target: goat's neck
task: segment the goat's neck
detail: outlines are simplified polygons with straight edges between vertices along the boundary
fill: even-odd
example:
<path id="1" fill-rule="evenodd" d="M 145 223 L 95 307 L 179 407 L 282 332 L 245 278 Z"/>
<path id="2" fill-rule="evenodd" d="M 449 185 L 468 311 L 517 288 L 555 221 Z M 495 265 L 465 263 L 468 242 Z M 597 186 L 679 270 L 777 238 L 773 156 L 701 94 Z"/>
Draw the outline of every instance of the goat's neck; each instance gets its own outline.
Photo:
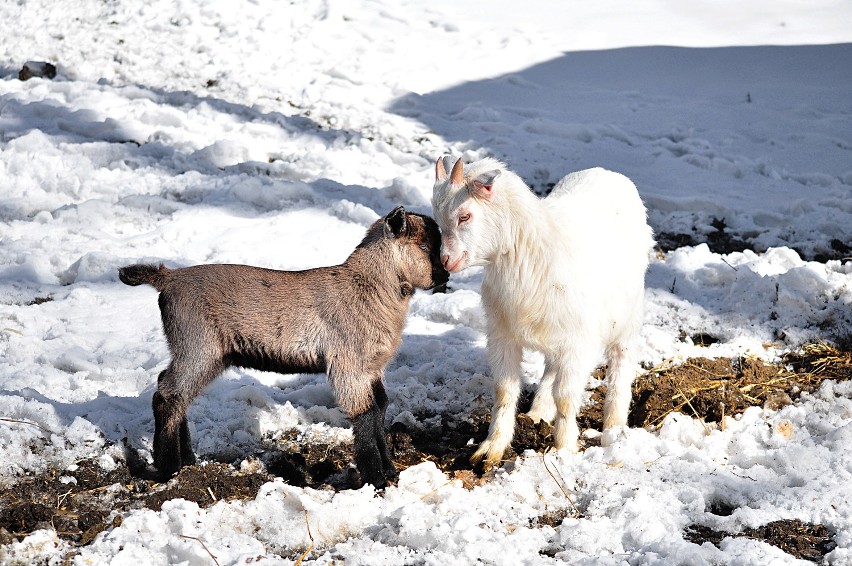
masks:
<path id="1" fill-rule="evenodd" d="M 370 293 L 377 299 L 387 304 L 402 303 L 407 304 L 407 301 L 414 292 L 414 288 L 383 255 L 367 248 L 358 248 L 350 256 L 345 263 L 353 278 L 357 280 L 357 284 L 365 292 Z"/>
<path id="2" fill-rule="evenodd" d="M 520 195 L 511 202 L 506 212 L 507 221 L 502 234 L 502 243 L 492 265 L 495 270 L 505 274 L 514 274 L 522 277 L 539 269 L 547 260 L 548 249 L 547 244 L 548 238 L 552 238 L 552 222 L 548 211 L 533 193 Z"/>

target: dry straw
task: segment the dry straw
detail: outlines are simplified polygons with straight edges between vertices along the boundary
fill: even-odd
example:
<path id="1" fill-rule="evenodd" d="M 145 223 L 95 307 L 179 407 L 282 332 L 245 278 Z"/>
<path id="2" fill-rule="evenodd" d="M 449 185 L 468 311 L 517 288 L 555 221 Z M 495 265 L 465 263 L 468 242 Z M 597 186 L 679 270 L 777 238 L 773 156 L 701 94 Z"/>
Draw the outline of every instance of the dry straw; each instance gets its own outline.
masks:
<path id="1" fill-rule="evenodd" d="M 720 372 L 721 365 L 717 359 L 715 366 L 708 360 L 689 360 L 682 364 L 674 364 L 670 359 L 649 371 L 644 378 L 637 380 L 637 388 L 648 387 L 651 391 L 665 387 L 672 391 L 670 409 L 648 416 L 644 425 L 658 425 L 670 412 L 684 412 L 703 421 L 705 416 L 696 407 L 699 401 L 703 401 L 702 406 L 723 407 L 722 414 L 734 415 L 737 409 L 727 402 L 733 397 L 739 400 L 740 410 L 746 406 L 759 406 L 778 395 L 795 395 L 802 391 L 811 391 L 819 387 L 823 381 L 831 379 L 848 380 L 852 375 L 852 353 L 840 349 L 825 342 L 815 342 L 804 345 L 799 351 L 785 354 L 780 363 L 768 364 L 755 358 L 732 359 L 728 369 Z M 746 365 L 750 371 L 742 370 Z"/>

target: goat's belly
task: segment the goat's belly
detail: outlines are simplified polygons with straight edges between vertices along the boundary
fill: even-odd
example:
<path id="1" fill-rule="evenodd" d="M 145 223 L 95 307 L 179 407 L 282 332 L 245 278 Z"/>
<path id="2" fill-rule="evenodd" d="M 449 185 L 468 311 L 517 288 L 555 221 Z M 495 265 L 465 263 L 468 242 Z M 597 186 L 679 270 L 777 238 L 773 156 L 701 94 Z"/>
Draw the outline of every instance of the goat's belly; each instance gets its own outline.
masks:
<path id="1" fill-rule="evenodd" d="M 607 319 L 606 328 L 602 331 L 599 324 L 606 308 L 597 299 L 597 295 L 579 296 L 575 293 L 570 294 L 565 291 L 566 286 L 556 285 L 549 289 L 535 289 L 524 291 L 514 290 L 511 297 L 500 291 L 504 288 L 484 281 L 482 289 L 483 303 L 493 332 L 506 337 L 527 348 L 547 352 L 567 342 L 585 341 L 598 344 L 610 330 L 609 326 L 612 321 Z"/>
<path id="2" fill-rule="evenodd" d="M 563 325 L 556 319 L 538 312 L 526 311 L 522 310 L 503 310 L 499 312 L 492 312 L 496 331 L 511 338 L 516 342 L 525 347 L 537 350 L 548 350 L 564 331 Z"/>
<path id="3" fill-rule="evenodd" d="M 326 373 L 326 365 L 325 360 L 319 357 L 309 356 L 285 357 L 274 355 L 266 355 L 256 353 L 248 355 L 235 355 L 230 358 L 231 365 L 259 370 L 285 374 L 308 373 Z"/>
<path id="4" fill-rule="evenodd" d="M 526 348 L 543 352 L 561 351 L 566 343 L 583 344 L 587 347 L 598 348 L 611 341 L 612 337 L 622 333 L 627 317 L 612 317 L 600 312 L 604 309 L 587 309 L 582 312 L 572 308 L 565 304 L 556 302 L 546 309 L 532 308 L 522 308 L 522 304 L 509 309 L 507 304 L 500 309 L 487 310 L 492 332 L 510 339 Z"/>

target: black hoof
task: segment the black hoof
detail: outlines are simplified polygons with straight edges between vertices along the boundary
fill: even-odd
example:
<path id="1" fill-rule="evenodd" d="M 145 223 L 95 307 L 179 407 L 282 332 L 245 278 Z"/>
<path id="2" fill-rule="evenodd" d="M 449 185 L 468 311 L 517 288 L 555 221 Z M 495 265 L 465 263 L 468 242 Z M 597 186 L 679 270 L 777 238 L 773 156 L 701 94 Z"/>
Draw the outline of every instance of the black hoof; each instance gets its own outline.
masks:
<path id="1" fill-rule="evenodd" d="M 371 484 L 377 489 L 384 489 L 388 483 L 384 475 L 376 470 L 373 470 L 366 473 L 359 471 L 360 478 L 362 485 Z"/>
<path id="2" fill-rule="evenodd" d="M 163 474 L 153 466 L 147 463 L 138 450 L 130 445 L 129 441 L 125 436 L 122 441 L 125 459 L 130 475 L 136 478 L 155 481 L 159 482 L 163 481 Z"/>
<path id="3" fill-rule="evenodd" d="M 399 478 L 399 471 L 391 463 L 390 467 L 385 469 L 383 473 L 385 478 L 388 483 L 395 483 Z"/>

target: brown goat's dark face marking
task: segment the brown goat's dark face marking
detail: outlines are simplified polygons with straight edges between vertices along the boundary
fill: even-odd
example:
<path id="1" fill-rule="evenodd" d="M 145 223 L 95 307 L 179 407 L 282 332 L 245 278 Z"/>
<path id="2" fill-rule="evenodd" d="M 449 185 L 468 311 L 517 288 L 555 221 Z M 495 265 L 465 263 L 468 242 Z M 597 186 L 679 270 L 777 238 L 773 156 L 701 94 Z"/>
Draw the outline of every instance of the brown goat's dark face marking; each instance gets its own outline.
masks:
<path id="1" fill-rule="evenodd" d="M 449 276 L 440 261 L 440 234 L 437 224 L 428 216 L 410 213 L 399 207 L 369 227 L 364 239 L 342 265 L 295 272 L 276 271 L 241 265 L 203 265 L 174 270 L 147 264 L 120 268 L 120 280 L 129 285 L 150 284 L 160 291 L 159 301 L 164 331 L 173 357 L 167 369 L 161 373 L 152 403 L 155 423 L 153 447 L 154 467 L 149 477 L 164 480 L 194 460 L 186 414 L 191 401 L 225 368 L 233 365 L 283 373 L 327 372 L 339 406 L 350 416 L 355 432 L 355 462 L 364 481 L 382 487 L 397 476 L 383 431 L 387 400 L 382 381 L 383 369 L 398 348 L 410 297 L 416 288 L 427 289 L 446 283 Z"/>
<path id="2" fill-rule="evenodd" d="M 437 223 L 430 217 L 413 213 L 408 213 L 407 231 L 401 243 L 404 247 L 403 252 L 408 258 L 404 264 L 412 267 L 410 275 L 412 285 L 424 289 L 430 289 L 446 283 L 450 277 L 440 260 L 440 253 L 441 237 Z"/>

